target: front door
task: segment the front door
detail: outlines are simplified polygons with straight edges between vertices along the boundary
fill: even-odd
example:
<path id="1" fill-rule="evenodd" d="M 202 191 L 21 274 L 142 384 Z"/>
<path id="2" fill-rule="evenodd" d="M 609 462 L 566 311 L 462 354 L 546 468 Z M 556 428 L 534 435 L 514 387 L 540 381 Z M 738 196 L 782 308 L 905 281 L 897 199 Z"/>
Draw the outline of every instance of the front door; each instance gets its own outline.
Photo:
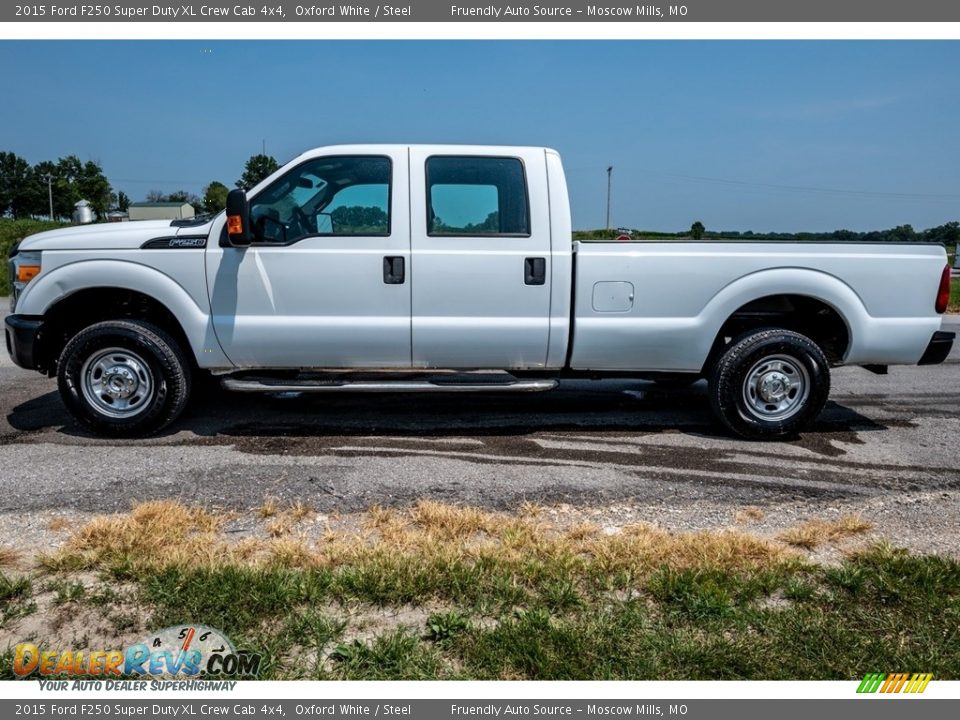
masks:
<path id="1" fill-rule="evenodd" d="M 511 148 L 501 156 L 496 154 L 472 156 L 455 147 L 440 149 L 412 148 L 410 155 L 411 199 L 412 358 L 414 367 L 533 369 L 545 367 L 548 346 L 551 284 L 550 224 L 544 151 Z"/>
<path id="2" fill-rule="evenodd" d="M 407 160 L 405 148 L 395 152 L 314 157 L 299 163 L 249 199 L 255 240 L 247 249 L 222 246 L 222 215 L 212 233 L 207 256 L 207 275 L 215 332 L 227 356 L 239 367 L 310 368 L 405 368 L 410 366 L 409 218 Z"/>

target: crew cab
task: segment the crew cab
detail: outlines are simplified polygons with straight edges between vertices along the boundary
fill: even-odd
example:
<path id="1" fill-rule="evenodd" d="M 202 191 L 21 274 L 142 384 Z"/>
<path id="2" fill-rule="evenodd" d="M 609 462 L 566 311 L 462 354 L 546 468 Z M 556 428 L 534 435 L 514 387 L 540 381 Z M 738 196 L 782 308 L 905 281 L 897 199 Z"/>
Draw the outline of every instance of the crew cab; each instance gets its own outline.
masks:
<path id="1" fill-rule="evenodd" d="M 674 383 L 707 378 L 711 408 L 730 431 L 748 438 L 783 438 L 809 426 L 826 403 L 832 366 L 861 364 L 881 374 L 889 364 L 939 364 L 949 353 L 954 335 L 940 330 L 949 295 L 950 274 L 943 246 L 931 244 L 689 241 L 665 242 L 572 242 L 570 206 L 559 153 L 542 147 L 344 145 L 306 151 L 248 191 L 232 190 L 225 212 L 201 221 L 148 221 L 75 227 L 41 233 L 20 241 L 9 260 L 15 290 L 5 330 L 8 349 L 16 364 L 57 377 L 63 401 L 78 421 L 99 434 L 132 436 L 155 432 L 177 419 L 189 399 L 192 378 L 201 372 L 219 376 L 224 387 L 239 392 L 525 392 L 549 390 L 564 378 L 635 377 Z"/>

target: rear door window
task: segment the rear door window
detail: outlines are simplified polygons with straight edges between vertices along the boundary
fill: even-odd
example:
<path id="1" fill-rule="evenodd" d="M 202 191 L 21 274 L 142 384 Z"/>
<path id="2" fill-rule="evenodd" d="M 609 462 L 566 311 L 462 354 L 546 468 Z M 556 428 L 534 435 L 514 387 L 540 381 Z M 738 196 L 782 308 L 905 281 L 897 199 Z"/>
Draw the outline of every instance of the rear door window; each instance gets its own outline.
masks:
<path id="1" fill-rule="evenodd" d="M 517 236 L 526 237 L 530 235 L 529 204 L 523 163 L 519 158 L 499 157 L 435 156 L 426 160 L 427 201 L 427 229 L 430 236 Z"/>

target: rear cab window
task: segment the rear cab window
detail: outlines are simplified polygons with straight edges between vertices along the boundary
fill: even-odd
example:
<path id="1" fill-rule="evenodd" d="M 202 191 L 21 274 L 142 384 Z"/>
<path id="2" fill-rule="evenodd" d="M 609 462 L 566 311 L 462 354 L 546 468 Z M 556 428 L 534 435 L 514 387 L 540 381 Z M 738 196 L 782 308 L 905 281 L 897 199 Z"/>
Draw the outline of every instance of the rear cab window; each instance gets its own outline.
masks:
<path id="1" fill-rule="evenodd" d="M 427 231 L 430 236 L 460 236 L 529 237 L 531 231 L 528 192 L 523 162 L 518 158 L 504 157 L 448 156 L 432 156 L 426 160 L 427 211 Z"/>

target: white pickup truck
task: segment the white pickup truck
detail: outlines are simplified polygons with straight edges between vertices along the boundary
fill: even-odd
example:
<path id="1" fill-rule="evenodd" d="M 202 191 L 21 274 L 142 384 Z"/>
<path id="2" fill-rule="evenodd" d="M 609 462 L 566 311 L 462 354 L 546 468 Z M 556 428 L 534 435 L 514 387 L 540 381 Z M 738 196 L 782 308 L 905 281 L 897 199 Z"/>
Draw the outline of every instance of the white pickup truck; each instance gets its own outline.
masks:
<path id="1" fill-rule="evenodd" d="M 245 392 L 517 392 L 549 390 L 564 378 L 632 377 L 673 382 L 707 378 L 712 409 L 729 430 L 748 438 L 782 438 L 810 425 L 828 399 L 830 366 L 862 365 L 882 374 L 888 365 L 941 363 L 950 350 L 954 335 L 940 330 L 951 281 L 944 248 L 939 245 L 771 242 L 571 242 L 570 208 L 560 156 L 554 150 L 532 147 L 354 145 L 317 148 L 297 157 L 248 192 L 232 190 L 226 211 L 203 221 L 148 221 L 67 228 L 26 237 L 12 252 L 13 309 L 6 319 L 7 348 L 17 365 L 56 376 L 65 405 L 84 426 L 105 435 L 143 435 L 170 424 L 184 410 L 196 372 L 213 373 L 230 390 Z"/>

